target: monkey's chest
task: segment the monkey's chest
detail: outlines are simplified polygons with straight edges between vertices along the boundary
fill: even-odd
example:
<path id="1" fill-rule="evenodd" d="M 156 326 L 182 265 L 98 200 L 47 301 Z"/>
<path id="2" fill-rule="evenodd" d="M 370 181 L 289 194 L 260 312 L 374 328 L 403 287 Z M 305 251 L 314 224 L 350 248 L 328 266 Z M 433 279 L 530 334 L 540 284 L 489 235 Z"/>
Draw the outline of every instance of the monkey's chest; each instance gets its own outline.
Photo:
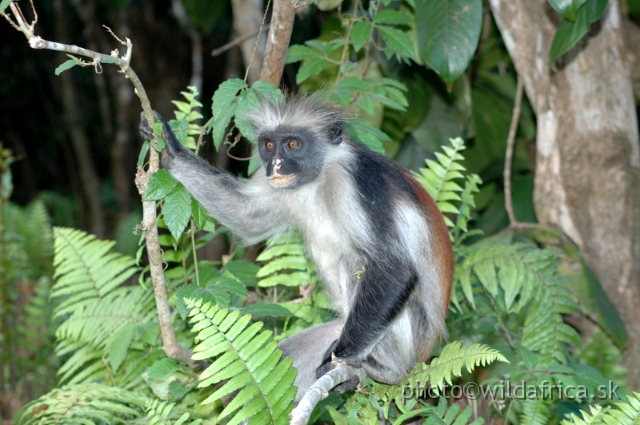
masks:
<path id="1" fill-rule="evenodd" d="M 354 247 L 353 242 L 348 239 L 344 233 L 337 232 L 335 228 L 328 225 L 315 227 L 312 232 L 304 232 L 306 246 L 316 266 L 318 273 L 323 281 L 337 311 L 346 316 L 350 305 L 356 278 L 357 270 L 362 267 L 361 262 Z"/>

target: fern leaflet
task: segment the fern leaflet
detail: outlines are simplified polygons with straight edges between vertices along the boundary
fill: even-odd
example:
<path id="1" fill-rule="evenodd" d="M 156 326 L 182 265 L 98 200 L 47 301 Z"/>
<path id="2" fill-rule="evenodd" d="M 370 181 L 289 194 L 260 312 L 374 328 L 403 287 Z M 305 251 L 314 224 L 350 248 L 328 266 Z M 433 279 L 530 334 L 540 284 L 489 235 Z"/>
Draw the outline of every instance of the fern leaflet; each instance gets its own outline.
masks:
<path id="1" fill-rule="evenodd" d="M 154 400 L 147 403 L 145 409 L 147 413 L 147 418 L 150 424 L 171 425 L 198 425 L 202 423 L 202 419 L 197 419 L 187 423 L 190 417 L 189 413 L 185 412 L 174 420 L 173 417 L 178 415 L 174 412 L 175 403 L 171 403 L 167 401 Z"/>
<path id="2" fill-rule="evenodd" d="M 51 296 L 63 298 L 55 310 L 56 317 L 86 308 L 95 298 L 103 298 L 136 272 L 134 259 L 117 253 L 109 252 L 116 242 L 98 240 L 95 236 L 73 229 L 55 227 L 54 231 L 55 241 L 55 254 L 54 261 L 56 282 L 53 286 Z"/>
<path id="3" fill-rule="evenodd" d="M 562 425 L 635 425 L 640 424 L 640 393 L 636 392 L 633 395 L 628 397 L 628 402 L 619 401 L 612 406 L 604 407 L 596 405 L 591 405 L 589 413 L 581 410 L 582 419 L 572 413 L 569 418 L 562 421 Z"/>
<path id="4" fill-rule="evenodd" d="M 475 206 L 474 199 L 474 193 L 478 192 L 478 187 L 481 182 L 480 176 L 471 173 L 465 177 L 462 173 L 465 169 L 461 162 L 465 159 L 459 152 L 465 149 L 464 141 L 460 138 L 450 139 L 451 146 L 442 146 L 444 153 L 436 152 L 437 161 L 426 159 L 427 168 L 421 168 L 419 173 L 413 173 L 415 177 L 434 199 L 440 211 L 444 213 L 445 222 L 451 230 L 451 237 L 458 245 L 463 239 L 468 230 L 467 224 L 471 217 L 471 212 Z M 455 180 L 466 178 L 463 189 Z M 457 218 L 455 224 L 446 214 L 454 214 Z"/>
<path id="5" fill-rule="evenodd" d="M 509 362 L 500 352 L 485 345 L 481 344 L 474 344 L 464 349 L 460 341 L 455 341 L 446 345 L 443 349 L 439 357 L 433 359 L 429 365 L 421 364 L 417 365 L 408 378 L 409 384 L 413 387 L 418 383 L 424 383 L 430 380 L 431 386 L 441 390 L 444 388 L 444 383 L 452 384 L 452 378 L 461 376 L 463 366 L 469 373 L 477 366 L 485 366 L 496 361 Z"/>
<path id="6" fill-rule="evenodd" d="M 239 389 L 239 392 L 220 414 L 220 420 L 237 411 L 227 424 L 234 425 L 250 418 L 249 424 L 274 424 L 287 423 L 296 389 L 293 385 L 296 374 L 295 369 L 291 368 L 291 359 L 287 358 L 279 362 L 282 352 L 278 349 L 270 331 L 259 332 L 263 325 L 261 322 L 250 324 L 251 315 L 240 316 L 239 310 L 230 311 L 208 303 L 203 304 L 202 300 L 186 299 L 186 304 L 191 310 L 190 314 L 193 331 L 198 333 L 195 340 L 200 341 L 194 350 L 193 360 L 200 360 L 217 357 L 215 361 L 201 374 L 199 387 L 207 387 L 225 380 L 228 380 L 201 403 L 210 403 Z"/>
<path id="7" fill-rule="evenodd" d="M 113 424 L 125 424 L 130 423 L 132 419 L 140 417 L 142 409 L 147 402 L 148 398 L 140 394 L 115 387 L 97 384 L 84 384 L 82 385 L 70 385 L 55 389 L 24 406 L 17 417 L 16 425 L 64 424 L 68 425 Z"/>
<path id="8" fill-rule="evenodd" d="M 296 232 L 287 237 L 283 237 L 277 238 L 270 243 L 267 249 L 258 256 L 257 261 L 268 261 L 258 272 L 256 276 L 260 279 L 258 285 L 262 287 L 268 287 L 278 285 L 299 287 L 316 284 L 318 280 L 313 262 L 306 257 L 301 238 Z"/>
<path id="9" fill-rule="evenodd" d="M 573 328 L 563 322 L 562 314 L 579 312 L 579 307 L 572 298 L 572 293 L 564 286 L 565 278 L 556 273 L 559 260 L 558 254 L 551 250 L 542 250 L 530 245 L 522 244 L 507 245 L 495 242 L 487 242 L 476 246 L 456 271 L 456 279 L 466 299 L 474 306 L 473 283 L 474 277 L 492 298 L 503 303 L 508 313 L 519 313 L 523 308 L 528 307 L 522 339 L 522 344 L 529 349 L 560 361 L 564 361 L 564 343 L 578 344 L 579 337 Z"/>

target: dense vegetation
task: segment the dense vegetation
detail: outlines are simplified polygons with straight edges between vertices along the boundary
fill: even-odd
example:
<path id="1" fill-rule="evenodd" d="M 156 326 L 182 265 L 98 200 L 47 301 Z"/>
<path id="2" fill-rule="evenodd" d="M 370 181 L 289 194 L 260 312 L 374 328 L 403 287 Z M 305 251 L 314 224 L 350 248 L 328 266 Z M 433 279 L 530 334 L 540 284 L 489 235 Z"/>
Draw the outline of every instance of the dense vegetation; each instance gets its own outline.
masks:
<path id="1" fill-rule="evenodd" d="M 482 1 L 317 1 L 301 11 L 286 58 L 285 82 L 301 92 L 326 91 L 331 100 L 354 111 L 348 130 L 357 140 L 411 168 L 446 216 L 457 259 L 448 327 L 450 339 L 438 347 L 430 364 L 418 364 L 404 383 L 394 387 L 368 381 L 354 394 L 328 396 L 315 410 L 311 419 L 337 423 L 398 423 L 421 416 L 429 423 L 609 423 L 637 423 L 640 417 L 640 398 L 627 384 L 626 370 L 620 365 L 627 340 L 624 324 L 573 242 L 555 228 L 536 223 L 533 207 L 533 168 L 531 150 L 537 123 L 500 36 Z M 292 408 L 294 371 L 276 348 L 276 342 L 300 330 L 333 318 L 330 303 L 297 234 L 245 249 L 203 212 L 202 207 L 163 169 L 152 174 L 142 200 L 157 203 L 164 282 L 171 314 L 171 332 L 179 346 L 195 353 L 191 362 L 181 362 L 166 353 L 166 328 L 157 314 L 159 280 L 144 252 L 147 229 L 139 225 L 142 210 L 134 206 L 133 185 L 119 182 L 122 164 L 132 181 L 136 165 L 143 170 L 155 145 L 138 141 L 141 151 L 120 157 L 110 145 L 125 130 L 124 143 L 131 145 L 137 114 L 123 112 L 116 94 L 124 78 L 104 62 L 108 94 L 101 99 L 111 103 L 104 117 L 94 105 L 81 115 L 81 105 L 96 102 L 87 92 L 99 91 L 101 75 L 90 90 L 92 68 L 80 68 L 76 59 L 68 59 L 56 72 L 62 81 L 72 75 L 82 81 L 75 91 L 62 82 L 63 94 L 75 93 L 75 109 L 66 103 L 59 119 L 85 130 L 84 142 L 98 150 L 94 157 L 77 157 L 81 186 L 88 184 L 80 161 L 89 161 L 99 188 L 75 188 L 76 205 L 68 188 L 43 184 L 30 191 L 24 177 L 38 164 L 31 159 L 20 175 L 12 176 L 17 154 L 3 147 L 0 151 L 0 352 L 0 412 L 17 423 L 203 423 L 286 423 Z M 228 73 L 173 93 L 176 110 L 171 123 L 182 143 L 232 171 L 249 174 L 259 165 L 249 152 L 251 141 L 240 141 L 243 128 L 241 113 L 259 97 L 277 98 L 284 95 L 276 85 Z M 560 23 L 549 55 L 551 66 L 586 35 L 591 23 L 600 21 L 608 1 L 594 0 L 566 2 L 549 0 Z M 196 33 L 221 43 L 232 19 L 228 3 L 184 1 L 182 5 L 193 48 Z M 103 15 L 127 29 L 138 26 L 129 19 L 142 9 L 160 6 L 120 4 L 112 5 L 72 1 L 85 29 L 84 40 L 98 49 L 106 40 L 87 29 Z M 49 6 L 59 20 L 73 15 L 57 1 L 43 4 L 39 24 L 47 26 Z M 140 73 L 142 82 L 175 87 L 171 75 L 151 77 L 152 67 Z M 29 152 L 55 152 L 49 158 L 59 168 L 65 147 L 42 144 Z M 113 161 L 109 180 L 100 184 L 100 161 Z M 54 123 L 39 130 L 44 141 L 55 143 Z M 136 54 L 158 56 L 141 41 L 131 65 L 137 69 Z M 157 101 L 150 90 L 153 108 L 168 108 L 169 98 Z M 628 2 L 631 13 L 640 10 L 640 2 Z M 175 57 L 188 62 L 176 48 Z M 40 170 L 31 177 L 47 178 Z M 81 207 L 97 202 L 97 209 Z M 59 26 L 56 35 L 67 37 Z"/>

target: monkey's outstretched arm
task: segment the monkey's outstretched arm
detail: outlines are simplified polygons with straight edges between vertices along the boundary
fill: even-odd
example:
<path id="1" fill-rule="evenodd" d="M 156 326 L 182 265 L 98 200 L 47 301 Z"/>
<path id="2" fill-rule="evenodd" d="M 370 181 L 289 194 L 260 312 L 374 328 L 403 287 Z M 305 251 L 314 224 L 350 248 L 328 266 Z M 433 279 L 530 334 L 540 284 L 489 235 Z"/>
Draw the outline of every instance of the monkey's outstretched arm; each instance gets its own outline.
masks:
<path id="1" fill-rule="evenodd" d="M 277 216 L 274 212 L 274 202 L 267 196 L 258 196 L 260 191 L 252 186 L 259 185 L 259 181 L 247 183 L 227 173 L 216 169 L 203 159 L 181 144 L 166 121 L 155 112 L 156 118 L 163 124 L 163 131 L 161 136 L 165 143 L 161 161 L 164 168 L 168 169 L 173 177 L 185 186 L 188 192 L 192 194 L 208 213 L 229 228 L 247 244 L 259 242 L 277 233 L 283 231 L 281 222 L 271 218 Z M 140 133 L 147 140 L 153 139 L 154 133 L 143 116 L 141 116 Z"/>
<path id="2" fill-rule="evenodd" d="M 319 377 L 332 368 L 331 363 L 331 354 L 335 353 L 336 357 L 353 367 L 359 367 L 366 359 L 371 347 L 384 332 L 391 321 L 401 312 L 418 280 L 416 270 L 406 266 L 410 261 L 387 256 L 383 262 L 372 260 L 365 266 L 365 270 L 357 282 L 356 298 L 348 314 L 345 325 L 336 343 L 326 351 L 322 365 L 316 370 Z M 398 270 L 394 268 L 404 264 L 405 268 Z"/>

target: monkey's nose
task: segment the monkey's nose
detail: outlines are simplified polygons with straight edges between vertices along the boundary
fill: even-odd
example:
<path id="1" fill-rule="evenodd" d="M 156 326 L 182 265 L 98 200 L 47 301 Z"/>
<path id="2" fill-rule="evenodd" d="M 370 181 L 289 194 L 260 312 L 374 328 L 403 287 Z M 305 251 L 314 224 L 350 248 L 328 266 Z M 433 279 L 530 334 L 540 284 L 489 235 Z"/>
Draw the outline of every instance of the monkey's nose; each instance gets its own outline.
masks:
<path id="1" fill-rule="evenodd" d="M 281 166 L 283 161 L 281 158 L 276 158 L 273 160 L 274 170 L 275 171 L 277 172 Z"/>

